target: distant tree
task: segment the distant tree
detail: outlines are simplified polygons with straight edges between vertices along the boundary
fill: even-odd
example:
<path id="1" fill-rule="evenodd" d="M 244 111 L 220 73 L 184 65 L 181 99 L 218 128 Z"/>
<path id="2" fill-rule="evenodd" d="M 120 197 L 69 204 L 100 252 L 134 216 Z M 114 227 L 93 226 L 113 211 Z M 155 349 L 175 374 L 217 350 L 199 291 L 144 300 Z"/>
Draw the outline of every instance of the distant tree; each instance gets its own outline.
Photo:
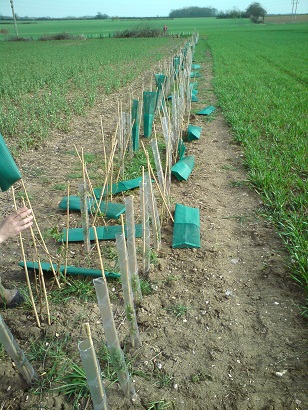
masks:
<path id="1" fill-rule="evenodd" d="M 254 2 L 249 5 L 246 10 L 246 14 L 254 23 L 260 22 L 260 20 L 261 18 L 264 23 L 264 18 L 267 13 L 265 9 L 262 7 L 260 3 L 256 2 Z"/>
<path id="2" fill-rule="evenodd" d="M 182 9 L 172 10 L 169 14 L 169 18 L 182 18 L 201 17 L 215 17 L 217 13 L 217 9 L 210 7 L 187 7 Z"/>
<path id="3" fill-rule="evenodd" d="M 95 17 L 97 19 L 108 19 L 108 15 L 107 14 L 103 14 L 100 12 L 98 12 Z"/>

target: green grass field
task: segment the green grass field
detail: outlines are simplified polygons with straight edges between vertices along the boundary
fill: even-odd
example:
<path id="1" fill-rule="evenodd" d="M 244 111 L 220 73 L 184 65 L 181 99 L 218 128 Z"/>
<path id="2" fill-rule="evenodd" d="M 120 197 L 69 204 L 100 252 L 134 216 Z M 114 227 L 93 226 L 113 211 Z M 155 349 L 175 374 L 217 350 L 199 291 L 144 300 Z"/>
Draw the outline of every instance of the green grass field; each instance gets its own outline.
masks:
<path id="1" fill-rule="evenodd" d="M 307 85 L 308 45 L 307 41 L 308 23 L 253 25 L 248 19 L 222 20 L 201 18 L 197 19 L 153 20 L 146 22 L 153 27 L 162 27 L 166 22 L 170 33 L 188 33 L 196 30 L 201 34 L 197 52 L 204 57 L 207 47 L 212 53 L 215 77 L 214 84 L 220 105 L 237 141 L 242 144 L 251 182 L 260 193 L 264 202 L 264 211 L 276 226 L 290 252 L 290 267 L 295 279 L 308 290 L 308 233 L 307 207 L 308 177 L 307 120 L 308 94 Z M 81 114 L 94 103 L 98 92 L 111 92 L 139 75 L 150 62 L 157 61 L 180 43 L 177 38 L 141 39 L 107 39 L 100 40 L 14 43 L 0 42 L 1 63 L 0 70 L 1 87 L 0 130 L 7 138 L 19 139 L 19 145 L 24 147 L 43 138 L 51 127 L 66 128 L 72 115 Z M 139 25 L 141 21 L 53 21 L 19 25 L 20 36 L 36 37 L 48 33 L 68 32 L 93 36 L 105 35 Z M 13 26 L 0 25 L 0 29 L 9 29 L 9 35 L 14 35 Z"/>

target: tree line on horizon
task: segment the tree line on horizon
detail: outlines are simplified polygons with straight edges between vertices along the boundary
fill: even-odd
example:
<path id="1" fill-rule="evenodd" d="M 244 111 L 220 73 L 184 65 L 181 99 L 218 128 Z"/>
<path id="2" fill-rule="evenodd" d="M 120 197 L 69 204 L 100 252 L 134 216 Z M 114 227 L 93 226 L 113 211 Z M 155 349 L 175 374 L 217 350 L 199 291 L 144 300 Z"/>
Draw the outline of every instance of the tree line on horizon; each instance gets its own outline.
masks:
<path id="1" fill-rule="evenodd" d="M 211 7 L 198 7 L 194 6 L 190 7 L 185 7 L 180 9 L 172 10 L 167 17 L 148 17 L 138 18 L 139 19 L 153 19 L 171 18 L 169 19 L 178 18 L 197 18 L 203 17 L 230 18 L 250 18 L 254 22 L 258 22 L 262 21 L 267 13 L 265 9 L 257 2 L 253 2 L 243 11 L 241 11 L 235 7 L 233 9 L 225 11 L 219 11 L 215 8 Z M 99 12 L 94 16 L 73 17 L 69 16 L 63 18 L 41 17 L 35 18 L 26 16 L 24 17 L 19 17 L 15 12 L 15 18 L 20 21 L 37 20 L 59 20 L 70 19 L 74 20 L 87 19 L 98 19 L 102 20 L 109 19 L 138 19 L 135 17 L 111 17 L 103 13 Z M 13 20 L 13 16 L 4 16 L 0 14 L 0 20 Z"/>

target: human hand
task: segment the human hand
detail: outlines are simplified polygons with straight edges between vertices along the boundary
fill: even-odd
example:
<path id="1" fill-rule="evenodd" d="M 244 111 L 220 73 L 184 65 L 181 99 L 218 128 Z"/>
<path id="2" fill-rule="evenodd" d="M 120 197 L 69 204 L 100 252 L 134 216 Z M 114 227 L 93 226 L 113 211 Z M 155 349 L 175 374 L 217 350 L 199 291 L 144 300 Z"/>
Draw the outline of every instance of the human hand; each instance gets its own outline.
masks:
<path id="1" fill-rule="evenodd" d="M 17 235 L 22 231 L 30 227 L 33 223 L 33 218 L 32 210 L 24 206 L 24 207 L 20 208 L 2 220 L 0 224 L 0 243 L 8 239 Z"/>

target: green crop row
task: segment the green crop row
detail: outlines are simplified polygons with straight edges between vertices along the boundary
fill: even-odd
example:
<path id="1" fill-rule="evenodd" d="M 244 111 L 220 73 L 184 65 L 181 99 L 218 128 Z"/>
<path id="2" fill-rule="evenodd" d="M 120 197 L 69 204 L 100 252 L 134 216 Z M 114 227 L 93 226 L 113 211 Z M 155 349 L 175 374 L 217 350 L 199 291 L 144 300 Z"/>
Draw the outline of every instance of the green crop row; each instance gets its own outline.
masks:
<path id="1" fill-rule="evenodd" d="M 156 39 L 113 39 L 68 41 L 0 43 L 1 62 L 0 69 L 0 130 L 6 138 L 11 137 L 19 140 L 19 145 L 26 146 L 39 143 L 48 133 L 51 128 L 66 130 L 72 115 L 79 115 L 95 103 L 97 96 L 101 93 L 109 93 L 123 86 L 146 71 L 150 64 L 161 59 L 179 47 L 179 39 L 166 38 Z"/>
<path id="2" fill-rule="evenodd" d="M 246 163 L 249 169 L 250 180 L 261 194 L 267 214 L 276 225 L 291 255 L 290 264 L 295 279 L 308 290 L 308 158 L 307 132 L 308 126 L 308 83 L 307 64 L 308 48 L 304 31 L 293 28 L 289 30 L 280 25 L 280 30 L 263 29 L 258 31 L 230 31 L 227 36 L 221 33 L 210 33 L 208 43 L 213 55 L 215 76 L 214 85 L 223 112 L 234 133 L 234 138 L 243 145 Z"/>

